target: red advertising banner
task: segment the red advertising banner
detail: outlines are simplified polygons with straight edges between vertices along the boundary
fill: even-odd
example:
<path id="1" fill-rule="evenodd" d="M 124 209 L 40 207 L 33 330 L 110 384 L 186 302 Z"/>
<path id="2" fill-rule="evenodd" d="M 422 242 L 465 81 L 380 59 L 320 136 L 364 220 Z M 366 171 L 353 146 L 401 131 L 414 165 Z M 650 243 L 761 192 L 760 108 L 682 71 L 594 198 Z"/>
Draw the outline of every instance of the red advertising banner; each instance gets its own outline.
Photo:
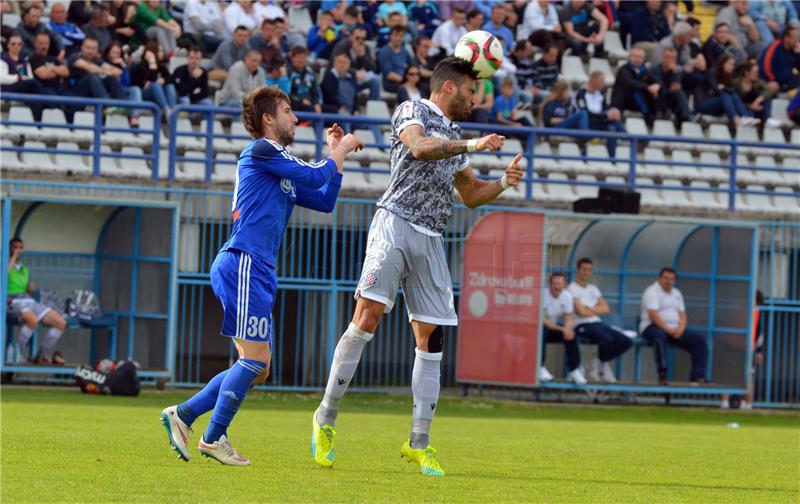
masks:
<path id="1" fill-rule="evenodd" d="M 461 287 L 456 377 L 458 382 L 536 386 L 537 381 L 542 275 L 545 257 L 544 214 L 496 212 L 487 215 L 476 224 L 467 237 L 463 263 L 463 276 Z"/>

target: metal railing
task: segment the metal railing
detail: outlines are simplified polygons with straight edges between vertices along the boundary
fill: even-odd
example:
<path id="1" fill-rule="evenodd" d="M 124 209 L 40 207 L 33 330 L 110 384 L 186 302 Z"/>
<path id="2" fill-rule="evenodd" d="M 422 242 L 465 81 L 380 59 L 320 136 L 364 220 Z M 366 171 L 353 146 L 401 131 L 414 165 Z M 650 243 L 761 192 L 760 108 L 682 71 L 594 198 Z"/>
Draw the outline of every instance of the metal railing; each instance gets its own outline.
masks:
<path id="1" fill-rule="evenodd" d="M 524 141 L 525 175 L 521 200 L 540 200 L 542 186 L 612 187 L 636 190 L 682 191 L 723 195 L 722 206 L 730 210 L 737 209 L 737 195 L 761 195 L 792 198 L 800 197 L 800 167 L 753 166 L 747 162 L 746 150 L 755 149 L 781 158 L 800 159 L 800 145 L 678 137 L 557 129 L 513 127 L 490 124 L 463 123 L 462 128 L 469 134 L 495 132 Z M 94 126 L 3 121 L 4 126 L 63 128 L 93 130 L 90 149 L 76 152 L 3 145 L 1 150 L 92 155 L 92 175 L 103 175 L 101 158 L 143 158 L 151 163 L 153 179 L 175 180 L 177 167 L 182 163 L 203 163 L 203 181 L 211 184 L 220 165 L 236 165 L 237 146 L 242 146 L 251 139 L 244 133 L 220 131 L 216 128 L 222 121 L 237 124 L 240 111 L 235 108 L 183 105 L 175 108 L 169 118 L 168 135 L 164 146 L 160 133 L 160 112 L 153 103 L 59 97 L 46 97 L 5 93 L 1 99 L 58 106 L 94 106 Z M 102 151 L 104 132 L 140 135 L 143 131 L 137 128 L 116 128 L 103 126 L 103 107 L 149 109 L 154 115 L 154 126 L 145 133 L 154 140 L 144 156 Z M 299 119 L 313 127 L 316 134 L 314 139 L 298 138 L 294 144 L 313 148 L 313 157 L 321 158 L 324 151 L 324 128 L 332 122 L 369 128 L 386 128 L 389 120 L 360 116 L 328 114 L 296 113 Z M 616 157 L 586 155 L 585 151 L 576 155 L 536 152 L 537 141 L 551 137 L 574 142 L 583 146 L 590 142 L 615 140 L 619 144 Z M 657 143 L 667 150 L 690 150 L 726 154 L 728 159 L 715 162 L 645 159 L 640 151 L 646 145 Z M 750 181 L 751 184 L 791 188 L 791 192 L 740 188 L 741 174 L 745 170 L 757 173 L 783 174 L 778 182 Z M 388 173 L 388 144 L 365 139 L 367 147 L 378 149 L 386 156 L 386 166 L 378 168 L 348 162 L 344 170 L 350 173 Z M 482 171 L 481 176 L 489 179 L 492 166 L 498 167 L 497 155 L 513 155 L 517 152 L 470 154 L 475 167 Z M 625 181 L 563 179 L 545 176 L 552 172 L 624 177 Z M 656 179 L 704 180 L 716 185 L 702 187 L 656 184 Z M 205 120 L 202 131 L 180 128 L 180 120 L 188 115 Z M 168 150 L 168 168 L 160 171 L 158 151 L 163 148 Z M 666 171 L 651 173 L 642 167 L 663 167 Z M 557 170 L 548 165 L 548 160 L 565 165 Z M 224 152 L 232 154 L 226 160 L 217 156 Z M 202 151 L 202 156 L 186 155 L 193 151 Z M 654 183 L 639 183 L 645 176 Z M 604 167 L 592 167 L 601 162 Z"/>

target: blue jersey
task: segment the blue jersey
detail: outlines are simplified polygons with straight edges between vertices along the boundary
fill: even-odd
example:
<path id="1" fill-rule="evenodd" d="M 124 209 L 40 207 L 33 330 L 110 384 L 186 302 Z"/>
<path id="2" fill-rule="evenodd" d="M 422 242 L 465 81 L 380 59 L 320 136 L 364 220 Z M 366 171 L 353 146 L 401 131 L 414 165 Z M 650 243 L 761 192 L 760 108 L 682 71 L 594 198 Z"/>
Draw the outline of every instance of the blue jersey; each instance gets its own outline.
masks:
<path id="1" fill-rule="evenodd" d="M 342 175 L 337 172 L 336 162 L 329 158 L 313 164 L 296 158 L 281 145 L 269 139 L 256 139 L 242 151 L 238 161 L 232 205 L 233 228 L 229 239 L 220 251 L 235 250 L 245 252 L 272 268 L 276 266 L 276 257 L 288 222 L 295 204 L 311 209 L 326 212 L 333 210 L 341 185 Z"/>

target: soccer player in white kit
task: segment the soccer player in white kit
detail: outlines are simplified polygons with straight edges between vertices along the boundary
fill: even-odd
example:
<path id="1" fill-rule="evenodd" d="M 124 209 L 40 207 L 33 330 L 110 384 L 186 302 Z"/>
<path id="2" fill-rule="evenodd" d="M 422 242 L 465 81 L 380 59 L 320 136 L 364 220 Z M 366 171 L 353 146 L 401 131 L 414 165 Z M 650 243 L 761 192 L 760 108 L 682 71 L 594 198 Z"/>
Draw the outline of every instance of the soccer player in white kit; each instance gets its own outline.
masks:
<path id="1" fill-rule="evenodd" d="M 423 475 L 444 476 L 429 439 L 430 426 L 438 401 L 443 343 L 442 326 L 455 326 L 458 322 L 453 300 L 452 285 L 445 255 L 443 235 L 454 208 L 454 185 L 466 206 L 473 208 L 494 201 L 507 187 L 517 186 L 524 173 L 519 166 L 520 154 L 510 163 L 501 179 L 490 181 L 478 179 L 469 165 L 466 153 L 499 150 L 505 138 L 495 133 L 473 140 L 461 140 L 461 128 L 453 122 L 465 120 L 470 116 L 476 76 L 470 63 L 456 58 L 446 58 L 437 64 L 431 77 L 431 100 L 407 101 L 398 106 L 392 118 L 390 186 L 380 199 L 370 228 L 366 253 L 359 284 L 355 293 L 357 302 L 353 319 L 337 344 L 324 397 L 313 418 L 312 455 L 322 467 L 332 467 L 334 463 L 335 422 L 340 402 L 353 376 L 365 345 L 372 339 L 383 314 L 392 309 L 398 288 L 402 287 L 416 343 L 412 382 L 413 408 L 411 434 L 400 450 L 404 459 L 418 464 Z"/>

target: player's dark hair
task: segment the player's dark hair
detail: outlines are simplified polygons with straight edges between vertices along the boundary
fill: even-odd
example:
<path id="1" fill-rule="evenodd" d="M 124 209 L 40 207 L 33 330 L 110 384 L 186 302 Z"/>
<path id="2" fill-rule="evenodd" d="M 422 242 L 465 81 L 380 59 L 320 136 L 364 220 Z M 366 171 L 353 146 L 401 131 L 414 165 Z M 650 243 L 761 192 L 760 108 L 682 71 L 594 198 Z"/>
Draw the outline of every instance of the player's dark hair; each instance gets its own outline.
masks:
<path id="1" fill-rule="evenodd" d="M 567 276 L 565 273 L 561 272 L 552 272 L 549 278 L 549 283 L 553 283 L 551 282 L 556 278 L 563 278 L 566 283 L 567 281 Z"/>
<path id="2" fill-rule="evenodd" d="M 274 117 L 276 117 L 278 107 L 281 101 L 291 105 L 291 100 L 285 92 L 276 87 L 271 87 L 263 86 L 256 89 L 245 97 L 242 103 L 242 121 L 245 128 L 253 138 L 260 138 L 264 137 L 263 120 L 264 113 Z"/>
<path id="3" fill-rule="evenodd" d="M 470 62 L 456 57 L 448 57 L 438 62 L 435 67 L 430 80 L 431 93 L 439 92 L 446 81 L 451 81 L 458 85 L 462 83 L 464 78 L 468 77 L 474 80 L 478 79 L 477 73 Z"/>
<path id="4" fill-rule="evenodd" d="M 579 269 L 584 264 L 586 264 L 593 265 L 593 261 L 589 258 L 584 257 L 578 260 L 576 268 Z"/>
<path id="5" fill-rule="evenodd" d="M 781 40 L 782 40 L 790 36 L 792 32 L 798 29 L 797 25 L 788 24 L 787 25 L 782 32 L 781 36 Z"/>
<path id="6" fill-rule="evenodd" d="M 466 10 L 460 7 L 456 7 L 452 9 L 452 13 L 460 13 L 464 14 L 466 11 Z"/>
<path id="7" fill-rule="evenodd" d="M 665 273 L 670 273 L 677 276 L 677 274 L 675 270 L 673 268 L 669 267 L 662 267 L 659 273 L 659 277 L 660 277 Z"/>

